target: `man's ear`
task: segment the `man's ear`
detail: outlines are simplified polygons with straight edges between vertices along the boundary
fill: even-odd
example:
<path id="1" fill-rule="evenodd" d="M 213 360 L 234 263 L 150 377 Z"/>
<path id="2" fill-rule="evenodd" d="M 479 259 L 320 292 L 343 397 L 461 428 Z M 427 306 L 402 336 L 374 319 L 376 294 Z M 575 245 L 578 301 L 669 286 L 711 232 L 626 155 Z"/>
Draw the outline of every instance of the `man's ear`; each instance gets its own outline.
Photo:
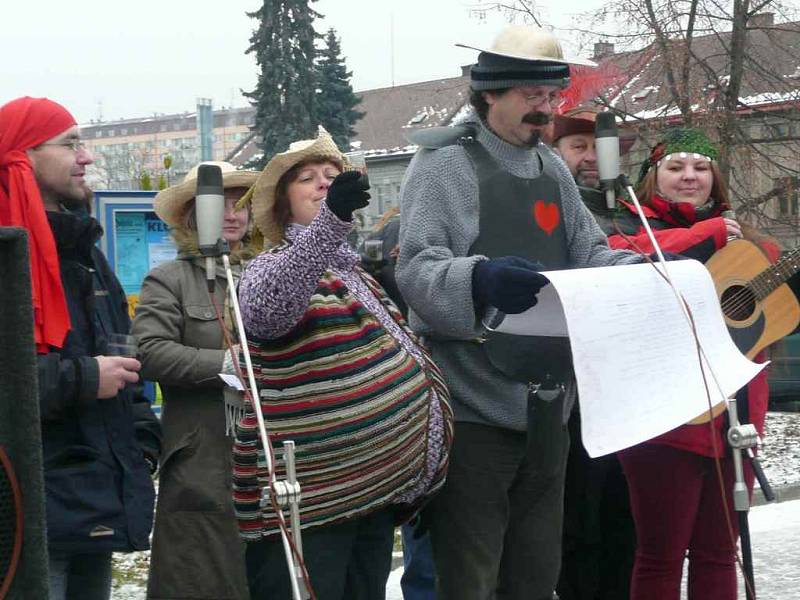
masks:
<path id="1" fill-rule="evenodd" d="M 486 103 L 489 105 L 493 105 L 496 101 L 496 97 L 495 93 L 490 90 L 489 91 L 485 91 L 481 92 L 481 95 Z"/>
<path id="2" fill-rule="evenodd" d="M 28 158 L 30 162 L 34 172 L 36 171 L 36 156 L 37 154 L 34 147 L 25 151 Z"/>

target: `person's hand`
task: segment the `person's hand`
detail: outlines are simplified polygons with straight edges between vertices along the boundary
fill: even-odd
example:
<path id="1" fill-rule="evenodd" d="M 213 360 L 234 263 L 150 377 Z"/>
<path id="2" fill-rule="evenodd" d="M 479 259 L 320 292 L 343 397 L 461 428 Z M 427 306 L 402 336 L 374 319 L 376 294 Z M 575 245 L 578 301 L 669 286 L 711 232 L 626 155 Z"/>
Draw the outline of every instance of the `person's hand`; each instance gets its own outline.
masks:
<path id="1" fill-rule="evenodd" d="M 326 201 L 329 209 L 341 220 L 347 222 L 352 221 L 353 212 L 368 205 L 370 198 L 368 180 L 362 177 L 358 171 L 345 171 L 336 177 L 328 190 Z"/>
<path id="2" fill-rule="evenodd" d="M 490 305 L 507 314 L 518 314 L 534 306 L 537 302 L 536 294 L 550 281 L 538 271 L 543 268 L 541 264 L 519 257 L 507 256 L 479 262 L 475 265 L 472 276 L 472 295 L 476 306 Z"/>
<path id="3" fill-rule="evenodd" d="M 138 372 L 141 368 L 141 363 L 135 358 L 116 356 L 106 356 L 100 355 L 94 357 L 98 364 L 99 376 L 99 382 L 97 394 L 97 399 L 107 399 L 115 397 L 128 383 L 134 383 L 138 382 L 139 378 Z"/>
<path id="4" fill-rule="evenodd" d="M 733 238 L 737 239 L 741 239 L 743 237 L 740 224 L 736 220 L 728 218 L 722 218 L 725 224 L 727 237 L 729 240 Z"/>
<path id="5" fill-rule="evenodd" d="M 689 260 L 693 258 L 692 256 L 687 256 L 680 254 L 669 252 L 662 252 L 662 253 L 666 262 L 684 260 Z M 657 253 L 654 252 L 642 258 L 642 262 L 652 262 L 656 263 L 660 262 L 660 260 Z"/>

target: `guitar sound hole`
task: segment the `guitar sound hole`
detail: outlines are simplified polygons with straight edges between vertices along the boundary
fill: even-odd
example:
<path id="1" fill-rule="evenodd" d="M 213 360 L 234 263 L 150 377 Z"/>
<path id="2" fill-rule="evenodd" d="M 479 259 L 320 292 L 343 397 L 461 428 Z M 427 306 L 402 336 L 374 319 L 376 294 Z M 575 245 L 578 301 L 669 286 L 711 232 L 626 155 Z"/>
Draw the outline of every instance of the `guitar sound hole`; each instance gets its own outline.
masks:
<path id="1" fill-rule="evenodd" d="M 721 304 L 723 312 L 729 319 L 736 321 L 743 321 L 749 318 L 755 312 L 756 304 L 755 294 L 745 286 L 731 286 L 723 292 L 721 299 Z"/>

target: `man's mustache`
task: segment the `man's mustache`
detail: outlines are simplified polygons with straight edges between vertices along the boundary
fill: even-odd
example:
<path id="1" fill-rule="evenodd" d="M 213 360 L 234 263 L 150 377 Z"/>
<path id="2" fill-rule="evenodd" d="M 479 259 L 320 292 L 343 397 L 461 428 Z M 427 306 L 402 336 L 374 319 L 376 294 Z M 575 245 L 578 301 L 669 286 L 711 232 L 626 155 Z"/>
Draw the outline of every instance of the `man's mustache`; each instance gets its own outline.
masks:
<path id="1" fill-rule="evenodd" d="M 537 112 L 528 113 L 522 118 L 522 122 L 530 124 L 537 126 L 544 126 L 550 123 L 552 119 L 551 115 L 547 113 L 537 111 Z"/>

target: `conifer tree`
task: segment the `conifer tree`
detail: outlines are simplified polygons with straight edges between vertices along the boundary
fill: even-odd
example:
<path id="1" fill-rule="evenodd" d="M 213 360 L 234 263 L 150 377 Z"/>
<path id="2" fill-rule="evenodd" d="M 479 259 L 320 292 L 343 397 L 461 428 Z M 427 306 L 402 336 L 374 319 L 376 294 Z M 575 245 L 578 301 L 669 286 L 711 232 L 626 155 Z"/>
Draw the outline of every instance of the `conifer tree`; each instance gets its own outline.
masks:
<path id="1" fill-rule="evenodd" d="M 320 15 L 309 6 L 317 0 L 263 0 L 262 8 L 247 14 L 258 21 L 258 26 L 251 37 L 247 53 L 253 53 L 260 70 L 256 87 L 253 91 L 245 94 L 256 108 L 255 125 L 264 155 L 249 164 L 249 168 L 261 168 L 275 153 L 285 151 L 292 141 L 313 138 L 316 134 L 316 74 L 314 60 L 316 55 L 314 43 L 317 36 L 313 28 L 313 20 Z"/>
<path id="2" fill-rule="evenodd" d="M 347 71 L 344 59 L 341 55 L 341 46 L 332 27 L 325 36 L 325 47 L 320 51 L 317 66 L 318 76 L 317 115 L 320 122 L 329 132 L 342 152 L 350 151 L 350 141 L 355 134 L 353 125 L 365 114 L 354 109 L 362 101 L 354 94 L 350 81 L 353 72 Z"/>

